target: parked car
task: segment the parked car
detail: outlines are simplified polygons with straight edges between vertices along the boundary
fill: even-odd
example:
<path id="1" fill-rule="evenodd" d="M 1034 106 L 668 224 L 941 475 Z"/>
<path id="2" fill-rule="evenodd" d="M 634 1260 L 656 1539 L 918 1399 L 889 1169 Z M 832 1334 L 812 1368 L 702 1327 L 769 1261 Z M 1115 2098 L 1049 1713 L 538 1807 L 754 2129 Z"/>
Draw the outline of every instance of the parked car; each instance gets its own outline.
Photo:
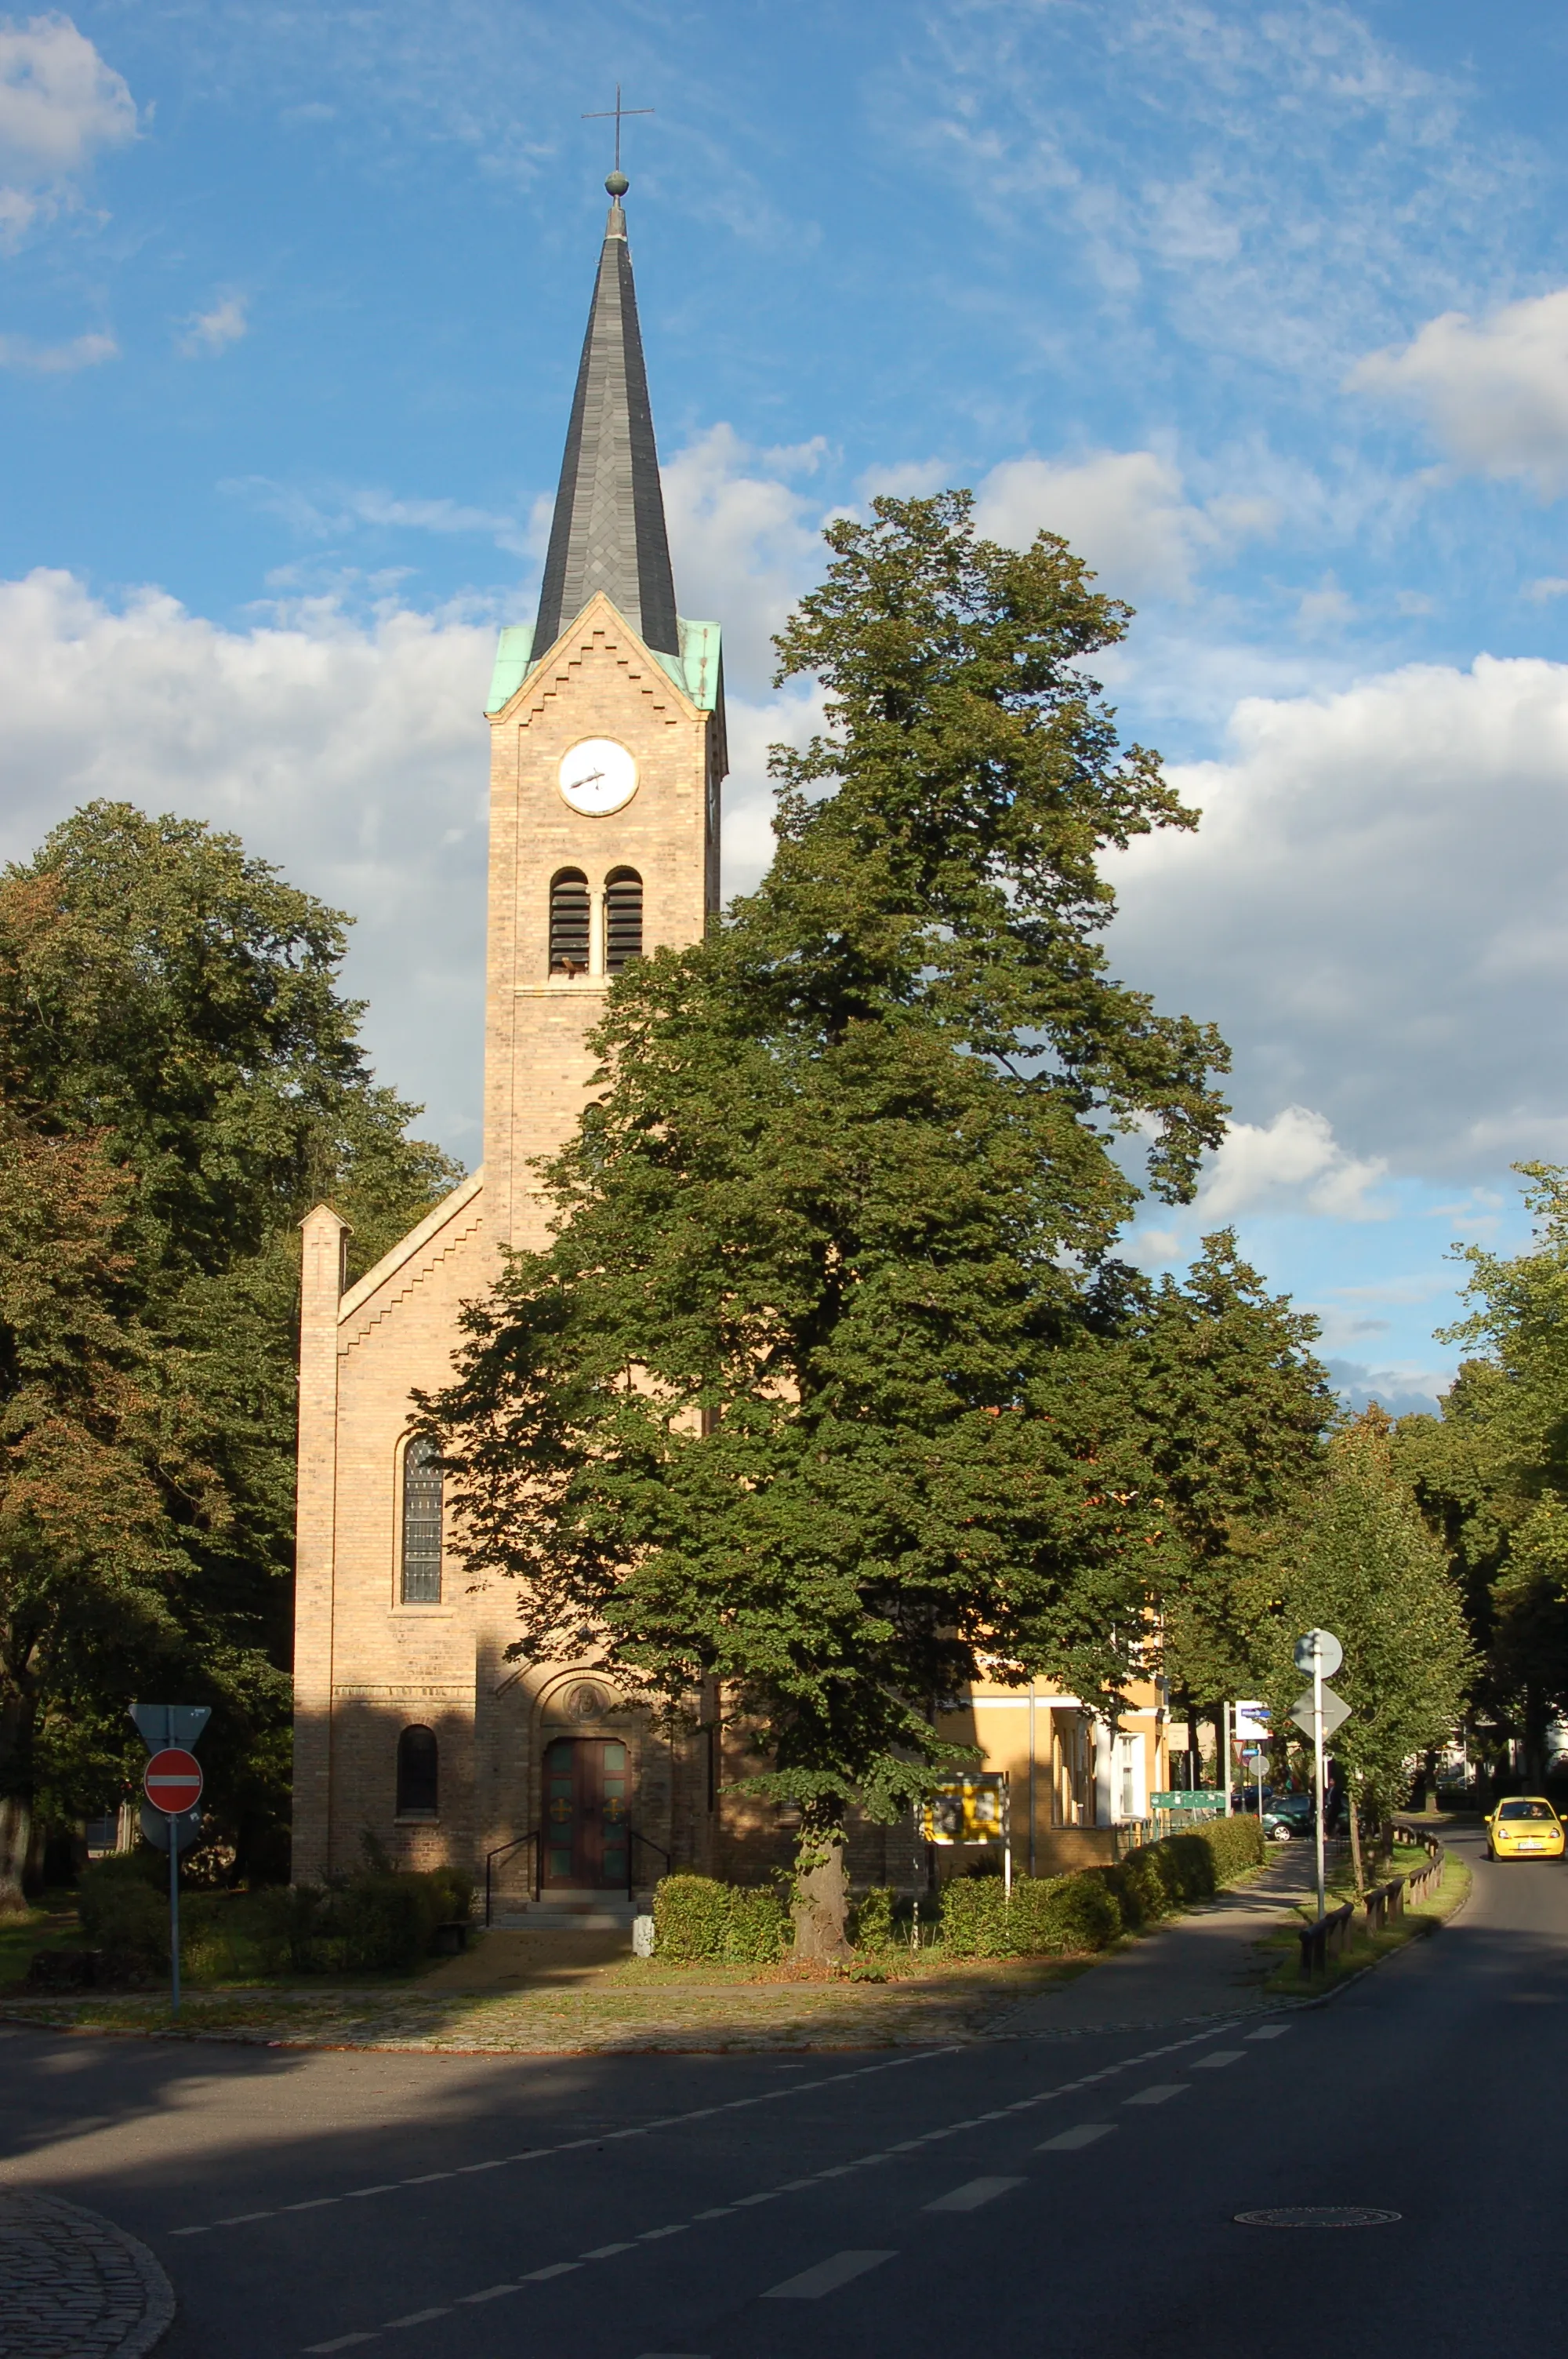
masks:
<path id="1" fill-rule="evenodd" d="M 1262 1831 L 1266 1840 L 1281 1843 L 1312 1835 L 1315 1821 L 1315 1811 L 1312 1794 L 1301 1792 L 1287 1792 L 1266 1797 L 1262 1821 Z"/>

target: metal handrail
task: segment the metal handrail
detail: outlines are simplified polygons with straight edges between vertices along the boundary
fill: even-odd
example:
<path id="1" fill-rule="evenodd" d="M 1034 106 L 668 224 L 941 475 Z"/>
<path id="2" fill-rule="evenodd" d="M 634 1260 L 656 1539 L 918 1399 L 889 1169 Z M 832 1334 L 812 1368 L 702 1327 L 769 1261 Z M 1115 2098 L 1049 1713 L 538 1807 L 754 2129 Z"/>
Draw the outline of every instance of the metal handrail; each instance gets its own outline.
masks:
<path id="1" fill-rule="evenodd" d="M 667 1871 L 672 1864 L 671 1854 L 662 1846 L 642 1833 L 628 1822 L 628 1841 L 627 1854 L 628 1871 L 627 1896 L 629 1900 L 634 1898 L 633 1844 L 639 1843 L 659 1854 Z"/>
<path id="2" fill-rule="evenodd" d="M 485 1858 L 485 1927 L 491 1928 L 492 1913 L 492 1869 L 495 1862 L 508 1856 L 526 1843 L 534 1845 L 533 1899 L 539 1901 L 542 1875 L 542 1860 L 540 1832 L 537 1829 L 531 1831 L 488 1853 Z"/>

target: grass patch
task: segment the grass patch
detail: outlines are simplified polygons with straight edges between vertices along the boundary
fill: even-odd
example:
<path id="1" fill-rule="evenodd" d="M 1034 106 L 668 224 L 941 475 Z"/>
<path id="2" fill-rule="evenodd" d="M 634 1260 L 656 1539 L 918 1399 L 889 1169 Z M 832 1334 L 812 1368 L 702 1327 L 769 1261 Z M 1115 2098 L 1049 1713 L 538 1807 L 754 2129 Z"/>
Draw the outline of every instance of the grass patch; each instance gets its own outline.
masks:
<path id="1" fill-rule="evenodd" d="M 0 1919 L 0 1989 L 8 1993 L 24 1983 L 33 1956 L 42 1951 L 81 1947 L 82 1937 L 76 1911 L 74 1894 L 68 1890 L 45 1894 L 41 1901 L 29 1907 L 25 1915 Z"/>
<path id="2" fill-rule="evenodd" d="M 780 1967 L 759 1970 L 702 1962 L 683 1968 L 615 1961 L 571 1986 L 542 1979 L 514 1990 L 449 1991 L 406 1983 L 401 1988 L 193 1990 L 184 2001 L 179 2029 L 185 2035 L 304 2046 L 526 2052 L 708 2051 L 886 2047 L 934 2043 L 979 2037 L 996 2017 L 1022 2001 L 1074 1978 L 1087 1961 L 954 1961 L 930 1956 L 900 1969 L 879 1958 L 876 1970 L 895 1976 L 884 1982 Z M 171 2030 L 167 1999 L 150 1995 L 6 2001 L 9 2018 L 79 2029 L 158 2036 Z"/>
<path id="3" fill-rule="evenodd" d="M 1450 1852 L 1438 1889 L 1377 1934 L 1367 1933 L 1364 1915 L 1356 1919 L 1351 1940 L 1340 1956 L 1328 1962 L 1326 1972 L 1313 1976 L 1302 1973 L 1298 1940 L 1292 1930 L 1272 1936 L 1265 1947 L 1285 1952 L 1262 1986 L 1271 1994 L 1296 1996 L 1319 1995 L 1417 1940 L 1433 1932 L 1464 1903 L 1473 1882 L 1471 1867 Z M 1355 1897 L 1347 1867 L 1326 1883 L 1326 1899 L 1330 1908 Z M 1425 1852 L 1414 1847 L 1396 1845 L 1391 1867 L 1378 1880 L 1424 1863 Z M 1298 1910 L 1303 1927 L 1315 1920 L 1315 1895 Z"/>

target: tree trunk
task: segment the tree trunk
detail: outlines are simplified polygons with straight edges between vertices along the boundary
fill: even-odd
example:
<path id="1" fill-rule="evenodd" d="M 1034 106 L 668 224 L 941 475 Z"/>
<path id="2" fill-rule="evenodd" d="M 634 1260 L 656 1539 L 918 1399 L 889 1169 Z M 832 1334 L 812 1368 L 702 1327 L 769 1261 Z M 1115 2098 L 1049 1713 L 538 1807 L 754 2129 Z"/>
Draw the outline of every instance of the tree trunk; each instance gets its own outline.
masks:
<path id="1" fill-rule="evenodd" d="M 800 1961 L 834 1962 L 849 1956 L 847 1925 L 849 1895 L 843 1829 L 837 1826 L 803 1833 L 797 1854 L 792 1908 L 795 1930 L 795 1957 Z"/>
<path id="2" fill-rule="evenodd" d="M 1346 1801 L 1355 1889 L 1358 1895 L 1366 1889 L 1359 1826 L 1359 1797 L 1357 1783 L 1353 1776 L 1347 1776 L 1346 1783 Z"/>
<path id="3" fill-rule="evenodd" d="M 32 1830 L 31 1799 L 20 1794 L 0 1796 L 0 1918 L 23 1914 L 27 1908 L 23 1883 Z"/>

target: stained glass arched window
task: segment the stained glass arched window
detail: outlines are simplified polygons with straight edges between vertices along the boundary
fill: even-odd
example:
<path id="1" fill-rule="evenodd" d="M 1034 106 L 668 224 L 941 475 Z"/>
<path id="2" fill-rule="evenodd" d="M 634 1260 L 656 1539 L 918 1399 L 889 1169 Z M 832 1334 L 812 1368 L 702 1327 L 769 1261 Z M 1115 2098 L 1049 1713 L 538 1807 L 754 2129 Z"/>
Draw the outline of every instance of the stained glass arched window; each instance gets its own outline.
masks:
<path id="1" fill-rule="evenodd" d="M 611 976 L 620 973 L 628 962 L 643 955 L 643 888 L 641 876 L 629 867 L 613 870 L 606 879 L 605 900 L 606 933 L 606 969 Z"/>
<path id="2" fill-rule="evenodd" d="M 443 1501 L 443 1477 L 435 1446 L 426 1438 L 411 1440 L 404 1455 L 400 1597 L 403 1603 L 438 1603 L 441 1599 Z"/>
<path id="3" fill-rule="evenodd" d="M 406 1727 L 398 1737 L 396 1762 L 396 1816 L 436 1815 L 438 1809 L 438 1743 L 432 1729 L 417 1724 Z"/>
<path id="4" fill-rule="evenodd" d="M 566 869 L 553 878 L 550 888 L 549 941 L 549 964 L 551 973 L 587 973 L 589 966 L 590 937 L 590 900 L 587 878 L 579 869 Z"/>

